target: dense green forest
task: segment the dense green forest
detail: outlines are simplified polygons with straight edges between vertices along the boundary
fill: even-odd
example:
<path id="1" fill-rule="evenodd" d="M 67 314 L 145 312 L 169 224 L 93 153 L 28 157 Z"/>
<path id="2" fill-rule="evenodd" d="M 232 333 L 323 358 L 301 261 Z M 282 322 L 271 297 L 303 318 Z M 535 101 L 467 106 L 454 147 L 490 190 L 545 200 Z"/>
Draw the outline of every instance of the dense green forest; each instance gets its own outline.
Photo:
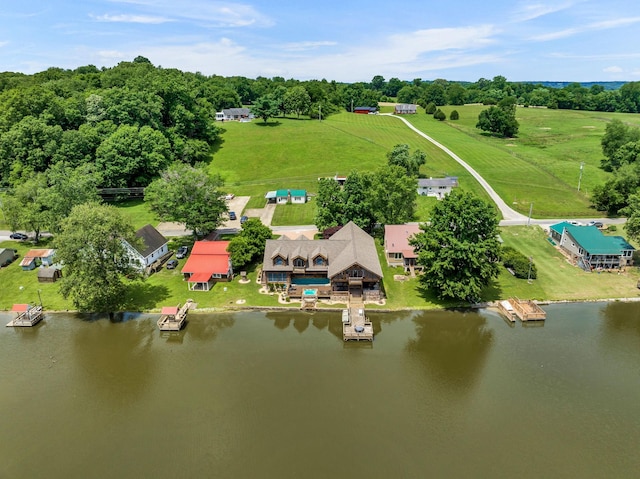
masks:
<path id="1" fill-rule="evenodd" d="M 145 57 L 137 57 L 131 62 L 123 62 L 111 68 L 88 65 L 72 70 L 53 68 L 31 75 L 7 72 L 0 73 L 0 187 L 15 187 L 38 173 L 46 173 L 53 165 L 62 164 L 70 171 L 83 166 L 83 174 L 94 174 L 95 184 L 104 187 L 146 186 L 173 163 L 179 162 L 191 165 L 210 160 L 212 147 L 222 131 L 215 121 L 215 112 L 225 108 L 254 104 L 266 96 L 277 105 L 278 114 L 316 117 L 321 110 L 323 116 L 356 106 L 376 106 L 382 101 L 439 105 L 473 103 L 498 104 L 507 97 L 522 105 L 556 108 L 632 112 L 640 112 L 640 83 L 626 83 L 617 90 L 608 90 L 596 83 L 587 88 L 575 82 L 559 89 L 539 84 L 511 82 L 500 76 L 471 83 L 450 82 L 440 79 L 434 81 L 386 79 L 378 75 L 369 82 L 345 84 L 324 80 L 301 81 L 279 77 L 255 78 L 210 76 L 153 66 Z"/>

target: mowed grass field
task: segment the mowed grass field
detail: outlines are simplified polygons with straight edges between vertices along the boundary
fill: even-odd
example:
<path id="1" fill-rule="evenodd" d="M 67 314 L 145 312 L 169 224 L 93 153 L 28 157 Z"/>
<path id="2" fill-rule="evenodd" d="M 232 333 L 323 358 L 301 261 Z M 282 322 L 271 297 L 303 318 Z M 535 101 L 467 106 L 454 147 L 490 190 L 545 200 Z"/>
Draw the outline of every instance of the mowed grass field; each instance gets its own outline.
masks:
<path id="1" fill-rule="evenodd" d="M 458 176 L 462 188 L 488 199 L 484 191 L 468 172 L 439 149 L 426 140 L 413 133 L 402 123 L 392 118 L 376 115 L 358 115 L 344 112 L 330 117 L 324 121 L 301 120 L 282 118 L 274 119 L 265 125 L 262 121 L 247 123 L 224 123 L 225 131 L 220 142 L 216 147 L 209 169 L 223 177 L 226 184 L 225 188 L 234 194 L 252 196 L 251 207 L 257 207 L 267 191 L 277 189 L 307 189 L 312 195 L 317 191 L 317 178 L 338 174 L 347 175 L 353 171 L 372 171 L 386 164 L 386 155 L 395 145 L 405 143 L 413 150 L 420 149 L 428 155 L 427 164 L 420 169 L 423 176 Z M 303 211 L 297 214 L 278 205 L 273 225 L 312 224 L 316 208 L 295 205 L 288 209 L 298 208 Z M 418 205 L 419 219 L 426 220 L 433 203 L 429 198 L 419 198 Z"/>
<path id="2" fill-rule="evenodd" d="M 448 116 L 454 108 L 460 113 L 460 120 L 440 122 L 420 110 L 419 114 L 406 116 L 415 126 L 451 149 L 471 165 L 487 180 L 503 199 L 515 209 L 527 215 L 533 202 L 533 216 L 538 218 L 591 217 L 598 214 L 591 206 L 589 196 L 595 186 L 604 183 L 610 175 L 599 168 L 602 155 L 600 143 L 607 124 L 615 117 L 630 125 L 640 126 L 640 115 L 628 114 L 517 107 L 516 116 L 520 126 L 519 135 L 515 138 L 502 139 L 484 134 L 475 127 L 479 113 L 487 107 L 479 105 L 441 107 Z M 585 163 L 579 192 L 580 163 Z"/>

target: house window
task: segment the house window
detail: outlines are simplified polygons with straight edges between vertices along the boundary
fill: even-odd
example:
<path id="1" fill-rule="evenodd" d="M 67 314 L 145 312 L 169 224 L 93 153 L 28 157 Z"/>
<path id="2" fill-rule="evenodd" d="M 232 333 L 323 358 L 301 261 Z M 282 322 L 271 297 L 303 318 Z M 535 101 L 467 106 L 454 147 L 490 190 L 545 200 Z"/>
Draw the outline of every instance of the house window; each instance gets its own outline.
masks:
<path id="1" fill-rule="evenodd" d="M 282 256 L 277 256 L 273 261 L 274 266 L 283 266 L 286 264 L 284 258 L 280 257 Z"/>
<path id="2" fill-rule="evenodd" d="M 282 272 L 282 273 L 273 272 L 269 272 L 268 274 L 267 272 L 267 281 L 270 283 L 283 283 L 287 281 L 287 273 Z"/>
<path id="3" fill-rule="evenodd" d="M 314 265 L 317 266 L 322 266 L 326 264 L 326 260 L 321 256 L 317 256 L 314 260 Z"/>
<path id="4" fill-rule="evenodd" d="M 398 259 L 403 259 L 403 254 L 401 253 L 396 252 L 391 254 L 392 258 L 395 259 L 400 260 Z"/>
<path id="5" fill-rule="evenodd" d="M 364 271 L 361 269 L 351 269 L 346 271 L 349 277 L 354 278 L 360 278 L 364 277 Z"/>
<path id="6" fill-rule="evenodd" d="M 293 263 L 294 267 L 299 268 L 304 268 L 306 265 L 306 263 L 304 259 L 300 258 L 296 258 Z"/>
<path id="7" fill-rule="evenodd" d="M 212 278 L 216 279 L 220 279 L 224 276 L 222 274 L 218 273 L 214 273 L 213 275 L 212 273 Z"/>

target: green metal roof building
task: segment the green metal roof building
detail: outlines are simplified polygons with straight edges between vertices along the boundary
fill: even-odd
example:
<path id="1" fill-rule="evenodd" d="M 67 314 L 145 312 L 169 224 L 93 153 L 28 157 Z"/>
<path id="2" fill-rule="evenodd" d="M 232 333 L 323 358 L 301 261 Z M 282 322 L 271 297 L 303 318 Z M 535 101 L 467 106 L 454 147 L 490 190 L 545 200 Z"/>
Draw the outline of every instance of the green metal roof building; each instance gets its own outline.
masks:
<path id="1" fill-rule="evenodd" d="M 573 225 L 567 222 L 562 222 L 550 227 L 551 236 L 566 253 L 570 254 L 579 266 L 586 270 L 591 270 L 597 268 L 618 268 L 632 264 L 632 258 L 635 248 L 631 245 L 621 236 L 605 236 L 596 226 L 581 226 Z"/>

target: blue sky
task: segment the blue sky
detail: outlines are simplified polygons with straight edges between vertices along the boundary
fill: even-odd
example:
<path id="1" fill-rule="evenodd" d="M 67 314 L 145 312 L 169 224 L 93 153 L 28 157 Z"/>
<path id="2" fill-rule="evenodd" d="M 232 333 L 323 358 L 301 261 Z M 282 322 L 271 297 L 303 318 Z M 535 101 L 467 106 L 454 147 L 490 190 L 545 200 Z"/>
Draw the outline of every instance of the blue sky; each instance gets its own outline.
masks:
<path id="1" fill-rule="evenodd" d="M 502 75 L 510 81 L 640 81 L 640 3 L 636 0 L 486 0 L 416 0 L 325 0 L 321 1 L 259 0 L 242 2 L 205 0 L 6 0 L 0 11 L 0 70 L 33 73 L 52 66 L 71 68 L 89 64 L 108 67 L 142 54 L 156 65 L 225 76 L 240 75 L 252 78 L 259 76 L 346 81 L 370 81 L 374 74 L 406 80 L 439 78 L 470 81 Z"/>

